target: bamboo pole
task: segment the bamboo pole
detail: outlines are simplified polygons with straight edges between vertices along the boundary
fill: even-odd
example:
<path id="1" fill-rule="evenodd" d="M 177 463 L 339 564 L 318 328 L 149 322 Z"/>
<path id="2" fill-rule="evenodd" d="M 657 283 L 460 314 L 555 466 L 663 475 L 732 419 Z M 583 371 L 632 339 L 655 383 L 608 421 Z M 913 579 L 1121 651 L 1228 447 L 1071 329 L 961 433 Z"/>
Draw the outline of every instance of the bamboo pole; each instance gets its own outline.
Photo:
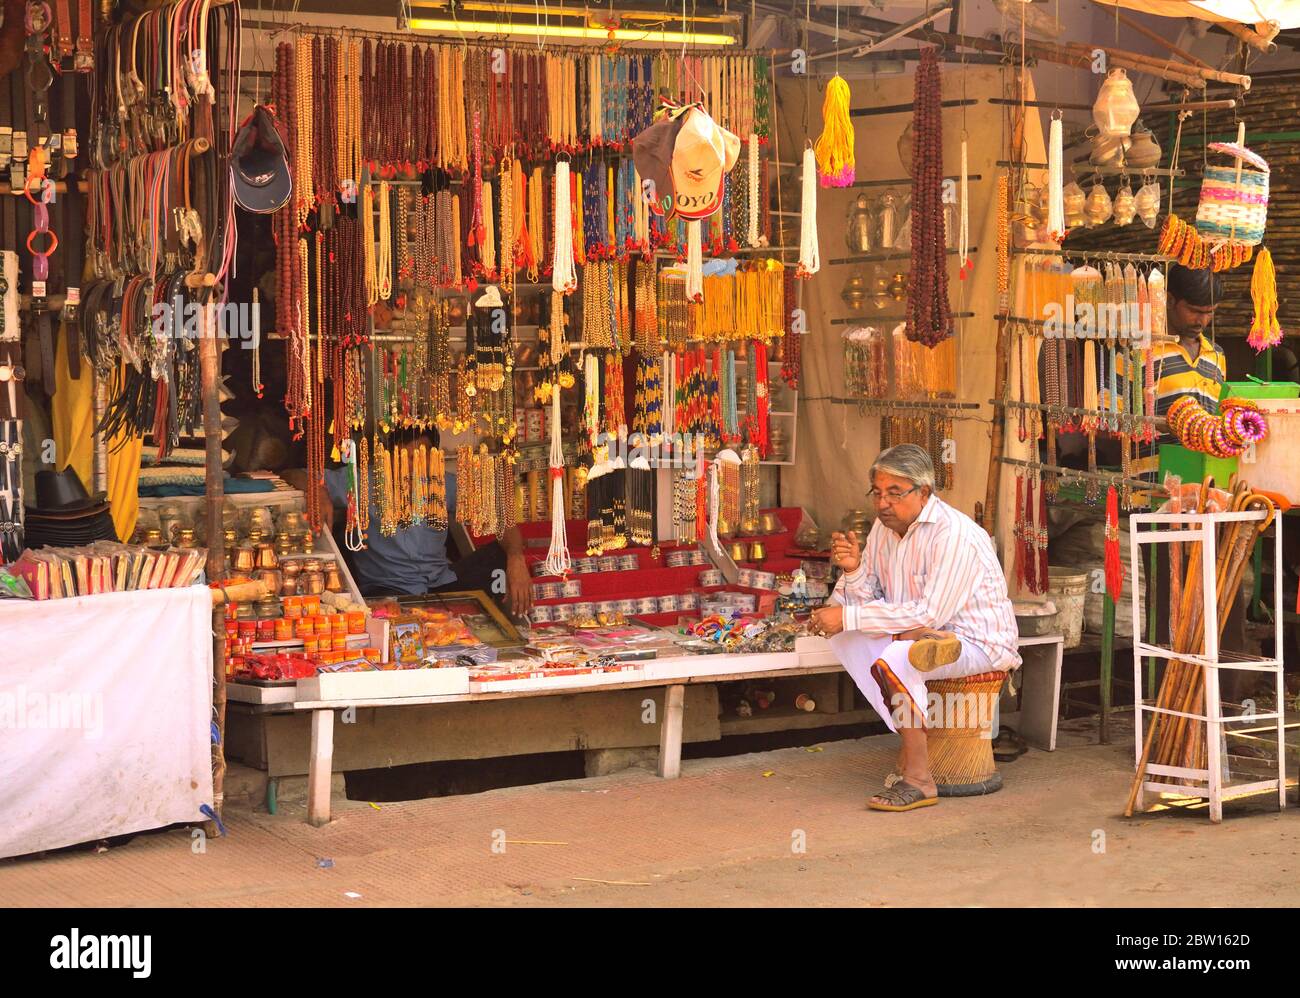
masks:
<path id="1" fill-rule="evenodd" d="M 1115 8 L 1115 14 L 1119 21 L 1188 63 L 1207 69 L 1214 68 L 1199 58 L 1174 44 L 1162 35 L 1127 15 L 1121 9 Z"/>
<path id="2" fill-rule="evenodd" d="M 203 334 L 199 340 L 200 380 L 206 455 L 205 466 L 205 488 L 207 507 L 207 535 L 210 539 L 223 537 L 222 509 L 224 496 L 221 438 L 221 418 L 219 394 L 220 370 L 219 342 L 213 325 L 215 318 L 207 308 L 202 308 Z M 213 806 L 218 819 L 223 813 L 225 763 L 224 755 L 225 719 L 226 711 L 224 610 L 214 605 L 212 616 L 213 638 L 213 704 L 219 741 L 212 746 L 213 766 Z M 225 551 L 220 543 L 209 543 L 206 568 L 209 581 L 218 581 L 225 577 Z M 209 835 L 220 835 L 220 826 L 215 822 L 209 822 Z M 208 274 L 202 284 L 209 289 L 215 282 L 215 275 Z M 202 301 L 206 305 L 209 296 L 205 293 Z"/>

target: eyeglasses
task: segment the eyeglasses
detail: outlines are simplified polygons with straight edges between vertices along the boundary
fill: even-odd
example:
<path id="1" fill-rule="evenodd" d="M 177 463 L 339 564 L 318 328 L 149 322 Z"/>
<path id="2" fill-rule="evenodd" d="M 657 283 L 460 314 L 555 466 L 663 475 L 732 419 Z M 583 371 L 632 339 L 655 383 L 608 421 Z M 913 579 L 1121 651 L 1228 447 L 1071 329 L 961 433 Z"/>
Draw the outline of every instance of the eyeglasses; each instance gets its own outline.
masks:
<path id="1" fill-rule="evenodd" d="M 881 492 L 877 489 L 873 488 L 867 492 L 867 497 L 877 503 L 884 501 L 889 504 L 893 504 L 903 499 L 920 488 L 920 486 L 914 486 L 911 488 L 902 492 L 894 491 Z"/>

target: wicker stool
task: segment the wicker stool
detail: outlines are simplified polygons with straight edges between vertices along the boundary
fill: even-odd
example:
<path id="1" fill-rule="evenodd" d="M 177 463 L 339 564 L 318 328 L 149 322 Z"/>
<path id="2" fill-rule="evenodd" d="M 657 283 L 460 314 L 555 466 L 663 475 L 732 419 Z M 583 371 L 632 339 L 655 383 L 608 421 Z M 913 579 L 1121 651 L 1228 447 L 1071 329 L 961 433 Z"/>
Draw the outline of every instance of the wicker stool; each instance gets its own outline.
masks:
<path id="1" fill-rule="evenodd" d="M 990 733 L 980 722 L 992 720 L 1007 672 L 995 671 L 957 678 L 932 680 L 926 683 L 930 695 L 937 695 L 938 723 L 927 728 L 927 742 L 930 765 L 940 798 L 990 794 L 1002 788 L 1002 776 L 996 771 Z"/>

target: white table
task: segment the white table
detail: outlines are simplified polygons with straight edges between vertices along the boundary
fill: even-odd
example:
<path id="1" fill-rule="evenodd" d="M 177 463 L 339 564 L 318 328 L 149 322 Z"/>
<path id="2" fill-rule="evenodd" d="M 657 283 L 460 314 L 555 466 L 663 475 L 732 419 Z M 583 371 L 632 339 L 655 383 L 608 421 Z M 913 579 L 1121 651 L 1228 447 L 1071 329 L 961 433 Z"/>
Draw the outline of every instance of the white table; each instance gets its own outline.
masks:
<path id="1" fill-rule="evenodd" d="M 258 697 L 259 703 L 279 709 L 311 713 L 311 736 L 308 777 L 308 822 L 319 827 L 330 820 L 330 789 L 334 743 L 334 712 L 345 709 L 429 705 L 573 694 L 577 692 L 665 688 L 664 709 L 660 724 L 658 775 L 668 780 L 680 776 L 685 690 L 687 685 L 836 673 L 842 669 L 826 638 L 800 637 L 793 652 L 769 657 L 784 664 L 776 668 L 746 668 L 761 656 L 697 656 L 700 674 L 670 678 L 643 678 L 588 687 L 570 685 L 556 688 L 417 697 L 359 698 L 346 701 L 293 700 L 292 689 L 265 691 L 268 695 Z M 1022 733 L 1035 746 L 1054 750 L 1060 685 L 1063 639 L 1060 634 L 1020 639 L 1021 650 L 1034 649 L 1025 659 L 1020 720 Z M 724 658 L 737 660 L 735 671 L 725 671 Z"/>

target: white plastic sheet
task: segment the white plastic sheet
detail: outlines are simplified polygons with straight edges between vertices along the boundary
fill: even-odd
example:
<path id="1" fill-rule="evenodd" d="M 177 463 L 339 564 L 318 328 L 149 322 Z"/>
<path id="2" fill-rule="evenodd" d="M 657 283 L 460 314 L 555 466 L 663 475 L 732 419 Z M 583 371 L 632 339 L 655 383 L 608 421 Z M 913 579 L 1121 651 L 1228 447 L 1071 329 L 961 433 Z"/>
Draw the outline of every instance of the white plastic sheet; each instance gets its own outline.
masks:
<path id="1" fill-rule="evenodd" d="M 211 803 L 211 600 L 206 587 L 118 593 L 43 602 L 0 600 L 0 857 L 14 856 L 203 818 L 199 806 Z"/>

